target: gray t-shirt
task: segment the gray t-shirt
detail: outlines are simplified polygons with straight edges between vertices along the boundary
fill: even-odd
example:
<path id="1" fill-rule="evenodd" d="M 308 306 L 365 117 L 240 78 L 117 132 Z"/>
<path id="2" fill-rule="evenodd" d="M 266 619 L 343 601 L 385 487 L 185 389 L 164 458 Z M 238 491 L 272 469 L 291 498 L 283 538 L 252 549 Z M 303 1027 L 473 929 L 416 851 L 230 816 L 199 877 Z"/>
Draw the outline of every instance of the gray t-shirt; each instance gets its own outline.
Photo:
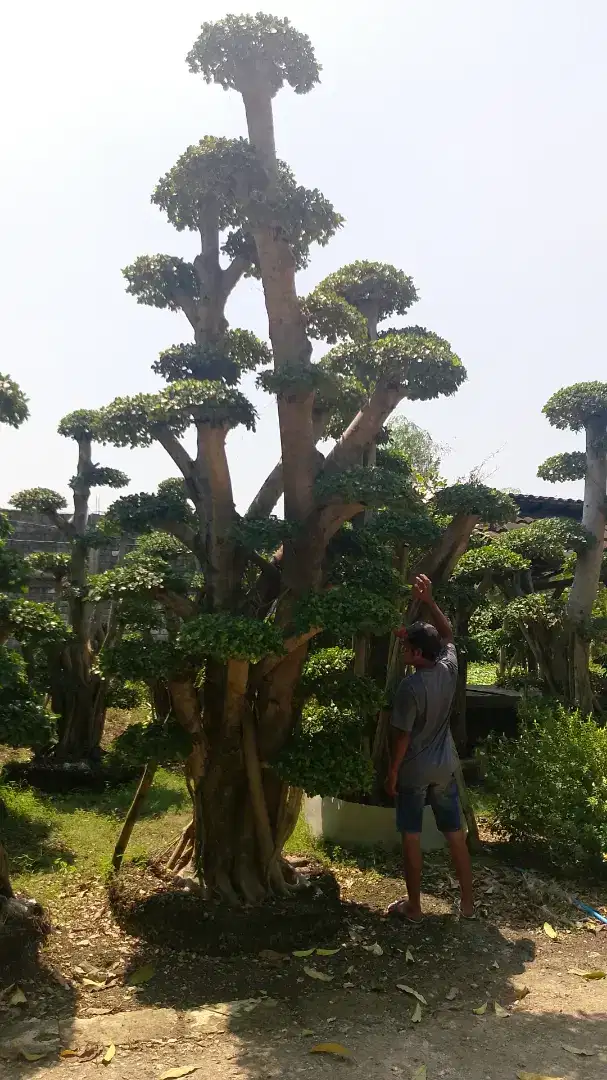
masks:
<path id="1" fill-rule="evenodd" d="M 454 772 L 457 756 L 450 729 L 450 711 L 456 688 L 458 667 L 456 650 L 453 643 L 448 643 L 433 667 L 420 669 L 401 681 L 395 695 L 391 722 L 393 727 L 411 733 L 411 740 L 399 772 L 398 786 L 399 790 L 447 783 Z"/>

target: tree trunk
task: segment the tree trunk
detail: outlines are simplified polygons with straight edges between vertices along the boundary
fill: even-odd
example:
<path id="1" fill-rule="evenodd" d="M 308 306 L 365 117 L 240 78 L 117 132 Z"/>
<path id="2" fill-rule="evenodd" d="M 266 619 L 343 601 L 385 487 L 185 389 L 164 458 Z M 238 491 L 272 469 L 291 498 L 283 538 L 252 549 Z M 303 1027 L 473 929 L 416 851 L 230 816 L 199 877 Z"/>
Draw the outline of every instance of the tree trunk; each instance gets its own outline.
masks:
<path id="1" fill-rule="evenodd" d="M 0 897 L 11 899 L 14 895 L 10 880 L 7 852 L 0 841 Z"/>
<path id="2" fill-rule="evenodd" d="M 169 684 L 174 715 L 196 740 L 185 771 L 193 807 L 193 821 L 177 842 L 167 861 L 169 868 L 178 872 L 191 862 L 208 897 L 215 897 L 233 905 L 258 903 L 270 895 L 280 895 L 290 890 L 294 875 L 282 858 L 282 849 L 297 821 L 302 793 L 280 780 L 267 764 L 292 732 L 292 696 L 308 646 L 305 642 L 263 674 L 263 665 L 253 668 L 245 661 L 230 661 L 226 664 L 208 664 L 204 692 L 204 726 L 198 692 L 192 680 Z"/>
<path id="3" fill-rule="evenodd" d="M 58 742 L 53 756 L 59 761 L 98 760 L 105 718 L 106 687 L 104 681 L 90 670 L 90 657 L 84 655 L 81 646 L 76 642 L 67 646 L 62 652 L 62 669 L 56 676 L 51 696 L 51 708 L 58 716 Z"/>
<path id="4" fill-rule="evenodd" d="M 458 658 L 458 675 L 451 716 L 451 730 L 459 756 L 466 756 L 468 739 L 467 734 L 467 703 L 466 699 L 468 664 L 468 656 L 466 648 L 458 644 L 457 650 Z"/>
<path id="5" fill-rule="evenodd" d="M 601 572 L 607 516 L 607 453 L 605 423 L 603 416 L 589 419 L 586 429 L 586 469 L 582 523 L 595 539 L 595 543 L 578 556 L 567 608 L 567 615 L 572 627 L 571 654 L 575 703 L 584 715 L 589 715 L 593 712 L 594 701 L 589 672 L 589 652 L 587 627 L 597 595 Z"/>

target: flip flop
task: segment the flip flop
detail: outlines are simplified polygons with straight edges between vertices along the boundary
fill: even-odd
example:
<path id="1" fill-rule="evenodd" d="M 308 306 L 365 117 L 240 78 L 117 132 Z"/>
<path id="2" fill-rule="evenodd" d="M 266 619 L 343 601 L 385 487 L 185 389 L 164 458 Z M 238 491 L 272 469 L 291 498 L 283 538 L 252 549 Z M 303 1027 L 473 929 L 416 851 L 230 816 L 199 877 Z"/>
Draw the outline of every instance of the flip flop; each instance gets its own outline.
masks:
<path id="1" fill-rule="evenodd" d="M 418 918 L 414 918 L 407 914 L 408 900 L 406 899 L 401 899 L 395 901 L 388 905 L 385 914 L 389 916 L 392 916 L 416 925 L 422 922 L 422 917 Z"/>
<path id="2" fill-rule="evenodd" d="M 461 909 L 461 904 L 458 900 L 454 906 L 454 914 L 459 918 L 463 919 L 467 921 L 477 921 L 477 916 L 475 912 L 469 915 L 464 914 Z"/>

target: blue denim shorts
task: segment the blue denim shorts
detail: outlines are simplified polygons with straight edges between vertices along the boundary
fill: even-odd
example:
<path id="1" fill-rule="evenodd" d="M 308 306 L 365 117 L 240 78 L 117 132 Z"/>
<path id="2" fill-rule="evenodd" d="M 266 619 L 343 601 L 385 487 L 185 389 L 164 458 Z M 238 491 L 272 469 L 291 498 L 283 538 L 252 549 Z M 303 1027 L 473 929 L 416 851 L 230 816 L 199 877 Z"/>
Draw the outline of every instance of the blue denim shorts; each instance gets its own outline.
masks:
<path id="1" fill-rule="evenodd" d="M 398 832 L 415 834 L 422 832 L 424 806 L 431 805 L 438 830 L 444 833 L 458 832 L 462 827 L 456 781 L 452 777 L 445 785 L 435 784 L 419 788 L 406 788 L 398 791 L 396 801 L 396 820 Z"/>

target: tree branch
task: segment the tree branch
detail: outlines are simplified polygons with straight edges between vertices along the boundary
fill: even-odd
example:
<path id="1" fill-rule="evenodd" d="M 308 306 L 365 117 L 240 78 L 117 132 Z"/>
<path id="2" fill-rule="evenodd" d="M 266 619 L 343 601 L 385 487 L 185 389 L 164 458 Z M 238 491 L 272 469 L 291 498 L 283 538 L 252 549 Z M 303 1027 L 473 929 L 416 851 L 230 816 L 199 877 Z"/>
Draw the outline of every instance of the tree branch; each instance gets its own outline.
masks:
<path id="1" fill-rule="evenodd" d="M 283 482 L 282 459 L 274 467 L 266 478 L 247 511 L 245 517 L 249 519 L 262 518 L 269 516 L 279 500 L 283 493 Z M 324 455 L 317 450 L 317 462 L 319 471 L 325 460 Z"/>
<path id="2" fill-rule="evenodd" d="M 237 255 L 232 261 L 222 272 L 221 285 L 223 299 L 225 303 L 243 275 L 247 270 L 251 264 L 245 257 Z"/>
<path id="3" fill-rule="evenodd" d="M 186 597 L 167 589 L 158 588 L 151 590 L 151 594 L 154 599 L 169 611 L 174 614 L 185 620 L 194 616 L 197 610 L 196 606 Z"/>
<path id="4" fill-rule="evenodd" d="M 358 463 L 364 450 L 372 443 L 390 415 L 406 394 L 403 385 L 387 385 L 379 381 L 369 401 L 359 412 L 331 451 L 327 456 L 324 468 L 328 470 L 341 470 Z"/>
<path id="5" fill-rule="evenodd" d="M 255 670 L 255 674 L 261 678 L 265 677 L 269 674 L 294 651 L 323 631 L 318 626 L 310 629 L 302 634 L 285 639 L 284 644 L 285 653 L 278 655 L 270 655 L 258 664 Z"/>
<path id="6" fill-rule="evenodd" d="M 45 516 L 67 539 L 71 540 L 75 538 L 77 534 L 73 525 L 68 519 L 64 518 L 55 510 L 45 511 Z"/>

